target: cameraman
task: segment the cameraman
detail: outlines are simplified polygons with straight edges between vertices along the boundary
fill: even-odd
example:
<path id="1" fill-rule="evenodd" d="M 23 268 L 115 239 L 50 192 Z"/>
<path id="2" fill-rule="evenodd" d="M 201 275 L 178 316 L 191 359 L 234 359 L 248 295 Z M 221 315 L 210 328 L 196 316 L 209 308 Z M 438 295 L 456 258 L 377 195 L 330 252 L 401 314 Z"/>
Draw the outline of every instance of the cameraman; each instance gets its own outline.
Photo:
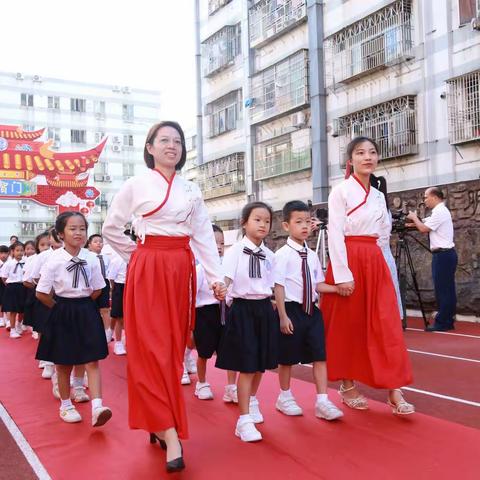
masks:
<path id="1" fill-rule="evenodd" d="M 420 232 L 429 234 L 430 244 L 432 255 L 432 273 L 436 300 L 438 308 L 438 312 L 435 318 L 434 324 L 428 327 L 426 331 L 444 331 L 453 330 L 456 311 L 455 273 L 458 261 L 453 239 L 454 231 L 450 212 L 444 203 L 444 193 L 437 187 L 430 187 L 425 191 L 424 200 L 426 207 L 432 210 L 432 215 L 421 221 L 415 212 L 409 212 L 407 218 L 413 222 L 410 226 L 415 226 Z"/>

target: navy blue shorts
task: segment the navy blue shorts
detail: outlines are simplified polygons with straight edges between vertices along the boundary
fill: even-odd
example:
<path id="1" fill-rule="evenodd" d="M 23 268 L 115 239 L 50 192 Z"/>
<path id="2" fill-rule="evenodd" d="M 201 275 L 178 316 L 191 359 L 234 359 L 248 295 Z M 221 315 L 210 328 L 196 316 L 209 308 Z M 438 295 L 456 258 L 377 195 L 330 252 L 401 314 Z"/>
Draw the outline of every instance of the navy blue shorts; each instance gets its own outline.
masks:
<path id="1" fill-rule="evenodd" d="M 215 352 L 217 352 L 223 333 L 224 328 L 221 324 L 220 304 L 212 304 L 196 308 L 196 313 L 195 328 L 193 333 L 198 356 L 205 359 L 211 358 Z"/>

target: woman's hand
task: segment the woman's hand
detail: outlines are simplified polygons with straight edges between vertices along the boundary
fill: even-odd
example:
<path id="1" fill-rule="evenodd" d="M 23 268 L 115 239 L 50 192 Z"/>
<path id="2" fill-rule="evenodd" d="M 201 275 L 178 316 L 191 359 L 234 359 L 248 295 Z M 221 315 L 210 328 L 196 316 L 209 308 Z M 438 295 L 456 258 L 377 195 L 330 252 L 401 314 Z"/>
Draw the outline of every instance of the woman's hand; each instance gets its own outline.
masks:
<path id="1" fill-rule="evenodd" d="M 337 283 L 338 294 L 342 296 L 349 296 L 353 293 L 354 289 L 354 282 L 352 281 L 350 282 L 346 282 L 338 284 Z"/>
<path id="2" fill-rule="evenodd" d="M 212 284 L 212 289 L 215 297 L 218 301 L 222 301 L 225 300 L 226 295 L 227 291 L 227 288 L 223 282 L 216 282 Z"/>

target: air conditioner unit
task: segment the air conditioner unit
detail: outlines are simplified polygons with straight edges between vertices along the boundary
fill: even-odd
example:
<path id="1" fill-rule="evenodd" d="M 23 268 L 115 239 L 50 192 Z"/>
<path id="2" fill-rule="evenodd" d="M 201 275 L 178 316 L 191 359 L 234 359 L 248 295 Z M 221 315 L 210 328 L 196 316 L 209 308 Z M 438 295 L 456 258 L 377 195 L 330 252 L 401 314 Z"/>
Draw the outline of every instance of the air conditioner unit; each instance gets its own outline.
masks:
<path id="1" fill-rule="evenodd" d="M 111 182 L 112 180 L 110 175 L 104 175 L 104 181 L 107 182 Z"/>
<path id="2" fill-rule="evenodd" d="M 97 205 L 93 207 L 92 212 L 95 213 L 101 213 L 101 207 L 98 205 Z"/>
<path id="3" fill-rule="evenodd" d="M 33 81 L 36 82 L 40 83 L 41 81 L 42 83 L 42 78 L 38 75 L 34 75 L 33 77 Z"/>
<path id="4" fill-rule="evenodd" d="M 20 207 L 21 211 L 24 212 L 29 211 L 30 209 L 30 205 L 26 204 L 21 204 Z"/>
<path id="5" fill-rule="evenodd" d="M 120 152 L 122 149 L 121 145 L 114 144 L 113 146 L 112 144 L 112 151 L 116 152 Z"/>
<path id="6" fill-rule="evenodd" d="M 24 78 L 22 74 L 23 73 L 16 73 L 16 79 L 19 80 L 23 80 Z"/>
<path id="7" fill-rule="evenodd" d="M 48 211 L 51 212 L 56 213 L 57 211 L 57 207 L 48 207 Z"/>
<path id="8" fill-rule="evenodd" d="M 130 87 L 126 86 L 122 89 L 122 93 L 126 94 L 130 94 L 131 92 Z"/>
<path id="9" fill-rule="evenodd" d="M 306 124 L 306 116 L 304 112 L 297 112 L 292 115 L 292 126 L 298 128 L 304 127 Z"/>
<path id="10" fill-rule="evenodd" d="M 95 118 L 98 119 L 104 119 L 105 117 L 106 116 L 102 113 L 97 113 L 99 112 L 95 113 Z"/>
<path id="11" fill-rule="evenodd" d="M 113 136 L 112 138 L 112 142 L 115 144 L 117 144 L 121 143 L 121 139 L 120 136 Z"/>
<path id="12" fill-rule="evenodd" d="M 37 229 L 40 230 L 45 230 L 46 228 L 46 224 L 44 223 L 38 223 L 37 225 Z"/>
<path id="13" fill-rule="evenodd" d="M 94 181 L 99 182 L 103 182 L 104 180 L 104 175 L 102 174 L 94 174 Z"/>

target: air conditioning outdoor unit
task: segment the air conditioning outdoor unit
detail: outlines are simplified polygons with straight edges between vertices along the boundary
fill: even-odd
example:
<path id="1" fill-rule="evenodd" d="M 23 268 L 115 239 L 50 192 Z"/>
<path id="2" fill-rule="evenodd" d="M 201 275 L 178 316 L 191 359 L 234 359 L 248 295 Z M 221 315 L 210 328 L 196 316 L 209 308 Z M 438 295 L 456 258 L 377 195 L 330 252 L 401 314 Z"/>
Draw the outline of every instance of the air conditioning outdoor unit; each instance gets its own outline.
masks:
<path id="1" fill-rule="evenodd" d="M 97 205 L 93 207 L 92 212 L 95 213 L 101 213 L 101 207 L 98 205 Z"/>
<path id="2" fill-rule="evenodd" d="M 99 182 L 103 182 L 105 176 L 101 174 L 94 174 L 94 181 Z"/>
<path id="3" fill-rule="evenodd" d="M 292 115 L 292 126 L 298 128 L 305 126 L 306 122 L 306 117 L 304 112 L 297 112 Z"/>
<path id="4" fill-rule="evenodd" d="M 116 144 L 117 144 L 121 143 L 121 139 L 120 136 L 113 136 L 112 138 L 112 142 Z"/>
<path id="5" fill-rule="evenodd" d="M 131 92 L 130 87 L 126 86 L 122 89 L 122 93 L 126 94 L 130 94 Z"/>
<path id="6" fill-rule="evenodd" d="M 122 149 L 121 145 L 114 144 L 113 146 L 112 144 L 112 151 L 116 152 L 120 152 Z"/>
<path id="7" fill-rule="evenodd" d="M 42 83 L 42 78 L 38 75 L 34 75 L 33 77 L 33 81 L 36 82 L 40 83 L 41 81 Z"/>
<path id="8" fill-rule="evenodd" d="M 104 181 L 107 182 L 111 182 L 112 180 L 110 175 L 104 175 Z"/>
<path id="9" fill-rule="evenodd" d="M 30 209 L 30 205 L 26 204 L 21 204 L 20 207 L 21 211 L 24 212 L 29 211 Z"/>
<path id="10" fill-rule="evenodd" d="M 16 73 L 16 79 L 19 80 L 23 80 L 24 78 L 22 74 L 23 73 L 18 72 L 20 73 Z"/>

